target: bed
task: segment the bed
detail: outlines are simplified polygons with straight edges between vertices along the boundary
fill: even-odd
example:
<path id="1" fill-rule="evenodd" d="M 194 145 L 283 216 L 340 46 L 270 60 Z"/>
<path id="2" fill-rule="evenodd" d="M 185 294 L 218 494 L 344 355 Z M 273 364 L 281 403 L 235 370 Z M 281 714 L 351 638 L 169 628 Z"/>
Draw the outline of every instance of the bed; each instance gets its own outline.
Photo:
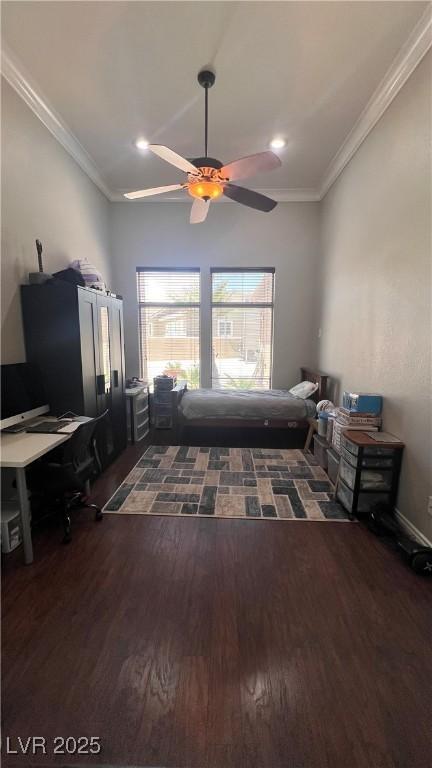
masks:
<path id="1" fill-rule="evenodd" d="M 310 427 L 310 420 L 316 417 L 316 403 L 327 398 L 327 390 L 328 376 L 308 368 L 301 368 L 301 381 L 312 381 L 319 387 L 308 401 L 292 395 L 286 390 L 260 390 L 204 389 L 194 390 L 180 389 L 177 394 L 178 422 L 179 427 L 210 427 L 251 428 L 262 427 L 278 429 L 306 429 Z"/>

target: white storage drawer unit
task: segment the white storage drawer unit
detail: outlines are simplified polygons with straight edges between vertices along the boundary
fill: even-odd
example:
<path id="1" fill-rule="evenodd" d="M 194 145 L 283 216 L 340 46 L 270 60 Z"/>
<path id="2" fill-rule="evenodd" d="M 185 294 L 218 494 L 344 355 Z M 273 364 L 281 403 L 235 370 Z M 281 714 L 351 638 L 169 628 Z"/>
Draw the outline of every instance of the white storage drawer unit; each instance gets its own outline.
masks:
<path id="1" fill-rule="evenodd" d="M 149 419 L 149 399 L 148 386 L 141 386 L 131 389 L 126 389 L 127 413 L 128 439 L 133 443 L 138 442 L 148 435 L 150 426 Z"/>

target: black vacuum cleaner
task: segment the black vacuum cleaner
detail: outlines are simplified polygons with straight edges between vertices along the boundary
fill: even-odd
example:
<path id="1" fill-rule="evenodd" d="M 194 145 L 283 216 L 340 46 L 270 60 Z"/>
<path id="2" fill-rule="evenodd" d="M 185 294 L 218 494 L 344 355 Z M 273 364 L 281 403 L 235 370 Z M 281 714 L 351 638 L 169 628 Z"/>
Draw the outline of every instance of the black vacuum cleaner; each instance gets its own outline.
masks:
<path id="1" fill-rule="evenodd" d="M 373 506 L 369 512 L 367 522 L 369 529 L 379 536 L 383 537 L 400 550 L 412 569 L 417 573 L 424 576 L 432 576 L 432 548 L 422 544 L 410 537 L 400 526 L 392 510 L 385 504 L 380 503 Z"/>

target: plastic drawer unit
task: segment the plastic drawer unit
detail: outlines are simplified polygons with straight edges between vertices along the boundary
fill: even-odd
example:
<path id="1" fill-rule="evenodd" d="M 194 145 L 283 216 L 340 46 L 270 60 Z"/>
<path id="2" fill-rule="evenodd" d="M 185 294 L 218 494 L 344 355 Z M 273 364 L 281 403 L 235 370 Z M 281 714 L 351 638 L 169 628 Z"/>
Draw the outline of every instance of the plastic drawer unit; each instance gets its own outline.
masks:
<path id="1" fill-rule="evenodd" d="M 172 377 L 167 375 L 162 375 L 154 378 L 154 392 L 152 398 L 152 423 L 156 429 L 172 429 L 174 425 L 173 396 L 173 390 L 176 384 L 176 377 Z"/>
<path id="2" fill-rule="evenodd" d="M 368 443 L 364 445 L 360 445 L 358 440 L 354 440 L 353 430 L 347 430 L 342 436 L 341 441 L 342 447 L 351 455 L 362 459 L 366 457 L 382 458 L 383 457 L 393 457 L 396 449 L 387 445 L 377 442 L 370 437 L 369 440 L 375 444 L 371 445 Z M 358 433 L 368 439 L 369 436 L 364 433 L 368 430 L 362 430 Z"/>
<path id="3" fill-rule="evenodd" d="M 342 458 L 340 464 L 340 478 L 347 486 L 353 490 L 355 486 L 357 475 L 360 474 L 360 482 L 359 484 L 360 490 L 375 490 L 379 491 L 384 490 L 389 491 L 391 487 L 392 477 L 392 469 L 369 468 L 361 467 L 355 468 L 350 465 L 346 460 Z"/>
<path id="4" fill-rule="evenodd" d="M 377 455 L 372 455 L 372 456 L 363 454 L 360 465 L 359 462 L 358 454 L 353 454 L 342 445 L 341 450 L 341 457 L 352 466 L 355 467 L 360 466 L 370 468 L 392 468 L 393 464 L 393 454 L 387 456 Z"/>
<path id="5" fill-rule="evenodd" d="M 149 431 L 149 409 L 148 386 L 143 384 L 142 386 L 126 389 L 127 417 L 128 438 L 132 443 L 136 443 L 148 435 Z"/>
<path id="6" fill-rule="evenodd" d="M 350 490 L 344 483 L 340 481 L 338 486 L 337 497 L 338 501 L 342 504 L 347 511 L 353 514 L 366 514 L 376 502 L 381 502 L 389 503 L 390 495 L 376 492 L 374 493 L 359 492 L 355 499 L 354 495 L 354 491 Z"/>
<path id="7" fill-rule="evenodd" d="M 314 455 L 318 462 L 321 467 L 325 470 L 327 470 L 327 450 L 329 446 L 325 438 L 317 434 L 314 434 Z"/>
<path id="8" fill-rule="evenodd" d="M 327 466 L 328 464 L 327 472 L 330 480 L 334 485 L 336 484 L 339 470 L 340 461 L 340 457 L 338 453 L 332 448 L 327 448 Z"/>
<path id="9" fill-rule="evenodd" d="M 351 430 L 343 434 L 341 447 L 342 451 L 339 473 L 339 481 L 337 489 L 337 498 L 347 511 L 354 515 L 367 513 L 376 502 L 383 502 L 393 508 L 396 502 L 402 456 L 404 446 L 401 442 L 391 436 L 381 438 L 380 433 L 375 433 L 379 439 L 377 440 L 364 432 Z"/>

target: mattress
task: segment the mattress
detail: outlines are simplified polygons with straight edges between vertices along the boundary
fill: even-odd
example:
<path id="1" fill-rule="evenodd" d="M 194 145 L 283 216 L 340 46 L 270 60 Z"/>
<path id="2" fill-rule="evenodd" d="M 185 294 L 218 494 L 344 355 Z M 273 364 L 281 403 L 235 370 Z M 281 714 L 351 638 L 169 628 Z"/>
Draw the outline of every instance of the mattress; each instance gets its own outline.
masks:
<path id="1" fill-rule="evenodd" d="M 242 419 L 246 420 L 257 419 L 277 419 L 300 420 L 315 416 L 316 412 L 316 405 L 314 401 L 302 399 L 291 394 L 286 390 L 258 390 L 222 389 L 195 389 L 184 393 L 180 403 L 180 410 L 185 420 L 204 419 Z"/>

